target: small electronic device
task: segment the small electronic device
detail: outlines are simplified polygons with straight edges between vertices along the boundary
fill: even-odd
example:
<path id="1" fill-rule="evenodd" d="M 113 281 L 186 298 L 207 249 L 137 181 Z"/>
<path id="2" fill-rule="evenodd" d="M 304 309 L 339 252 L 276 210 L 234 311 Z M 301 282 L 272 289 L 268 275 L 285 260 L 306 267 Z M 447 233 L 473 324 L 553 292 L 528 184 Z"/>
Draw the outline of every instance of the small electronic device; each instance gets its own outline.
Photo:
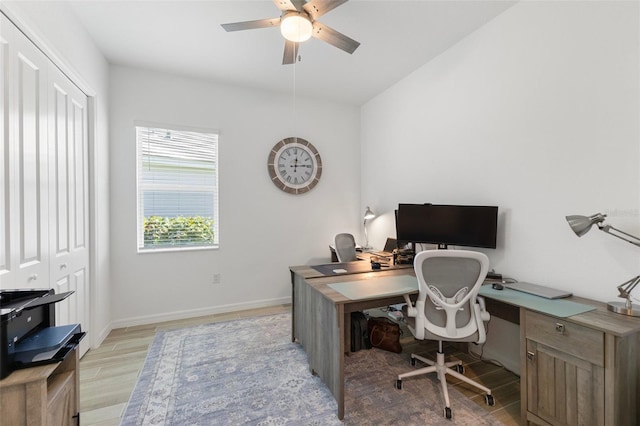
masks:
<path id="1" fill-rule="evenodd" d="M 394 250 L 393 255 L 394 260 L 394 264 L 412 264 L 414 256 L 414 251 L 410 249 L 400 249 L 398 250 Z"/>
<path id="2" fill-rule="evenodd" d="M 502 274 L 496 273 L 492 271 L 491 271 L 487 273 L 486 278 L 486 279 L 493 280 L 502 280 Z"/>

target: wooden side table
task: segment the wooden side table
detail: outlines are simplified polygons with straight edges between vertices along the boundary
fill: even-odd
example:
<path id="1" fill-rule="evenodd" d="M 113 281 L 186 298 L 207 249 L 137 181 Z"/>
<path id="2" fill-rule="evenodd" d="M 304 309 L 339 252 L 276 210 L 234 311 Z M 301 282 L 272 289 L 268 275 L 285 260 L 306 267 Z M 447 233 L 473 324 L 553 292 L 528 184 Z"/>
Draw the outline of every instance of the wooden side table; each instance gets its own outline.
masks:
<path id="1" fill-rule="evenodd" d="M 62 362 L 13 371 L 8 377 L 0 381 L 0 426 L 17 426 L 21 425 L 36 426 L 44 425 L 57 426 L 64 426 L 79 425 L 79 357 L 77 347 Z"/>

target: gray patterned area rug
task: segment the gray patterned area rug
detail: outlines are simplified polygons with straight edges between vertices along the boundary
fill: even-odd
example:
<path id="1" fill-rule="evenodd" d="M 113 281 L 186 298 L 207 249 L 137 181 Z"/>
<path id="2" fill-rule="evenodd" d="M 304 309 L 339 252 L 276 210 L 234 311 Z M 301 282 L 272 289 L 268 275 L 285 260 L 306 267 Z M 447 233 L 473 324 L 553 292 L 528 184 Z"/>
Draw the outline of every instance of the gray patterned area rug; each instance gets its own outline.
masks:
<path id="1" fill-rule="evenodd" d="M 279 314 L 160 332 L 156 335 L 122 420 L 122 425 L 342 425 L 501 425 L 488 413 L 450 387 L 450 394 L 454 416 L 453 420 L 444 419 L 442 413 L 442 398 L 438 382 L 425 376 L 420 380 L 405 380 L 401 391 L 394 388 L 395 376 L 410 369 L 408 354 L 396 354 L 376 349 L 360 351 L 347 358 L 345 369 L 346 381 L 345 398 L 346 411 L 344 423 L 337 418 L 337 403 L 327 388 L 318 377 L 311 375 L 305 352 L 299 344 L 290 342 L 291 314 Z"/>

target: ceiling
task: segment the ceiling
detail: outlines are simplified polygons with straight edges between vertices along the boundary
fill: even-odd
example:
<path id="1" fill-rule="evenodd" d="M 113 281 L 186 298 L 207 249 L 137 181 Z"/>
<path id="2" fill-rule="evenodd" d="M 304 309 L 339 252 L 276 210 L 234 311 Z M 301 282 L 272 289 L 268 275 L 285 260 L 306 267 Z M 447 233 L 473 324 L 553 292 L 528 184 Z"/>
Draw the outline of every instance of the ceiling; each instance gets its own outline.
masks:
<path id="1" fill-rule="evenodd" d="M 360 42 L 360 46 L 352 55 L 314 38 L 302 44 L 299 53 L 302 59 L 294 65 L 282 65 L 284 41 L 277 27 L 226 33 L 219 24 L 277 17 L 281 14 L 272 0 L 124 1 L 78 0 L 67 3 L 110 63 L 160 71 L 246 87 L 289 93 L 357 105 L 361 105 L 438 55 L 512 5 L 513 1 L 414 0 L 410 1 L 352 0 L 322 16 L 319 21 Z"/>

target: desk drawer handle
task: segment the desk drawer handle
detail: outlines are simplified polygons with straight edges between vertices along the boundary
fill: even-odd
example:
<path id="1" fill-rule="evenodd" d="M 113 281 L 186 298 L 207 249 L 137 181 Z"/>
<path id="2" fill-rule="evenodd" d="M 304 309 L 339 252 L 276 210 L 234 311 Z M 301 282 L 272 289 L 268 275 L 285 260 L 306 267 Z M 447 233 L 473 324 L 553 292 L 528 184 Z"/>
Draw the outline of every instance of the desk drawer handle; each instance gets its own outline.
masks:
<path id="1" fill-rule="evenodd" d="M 555 325 L 555 329 L 557 333 L 563 334 L 565 330 L 565 328 L 564 324 L 560 323 L 556 323 Z"/>
<path id="2" fill-rule="evenodd" d="M 526 356 L 529 361 L 533 361 L 535 358 L 535 353 L 531 351 L 527 351 L 527 352 Z"/>

